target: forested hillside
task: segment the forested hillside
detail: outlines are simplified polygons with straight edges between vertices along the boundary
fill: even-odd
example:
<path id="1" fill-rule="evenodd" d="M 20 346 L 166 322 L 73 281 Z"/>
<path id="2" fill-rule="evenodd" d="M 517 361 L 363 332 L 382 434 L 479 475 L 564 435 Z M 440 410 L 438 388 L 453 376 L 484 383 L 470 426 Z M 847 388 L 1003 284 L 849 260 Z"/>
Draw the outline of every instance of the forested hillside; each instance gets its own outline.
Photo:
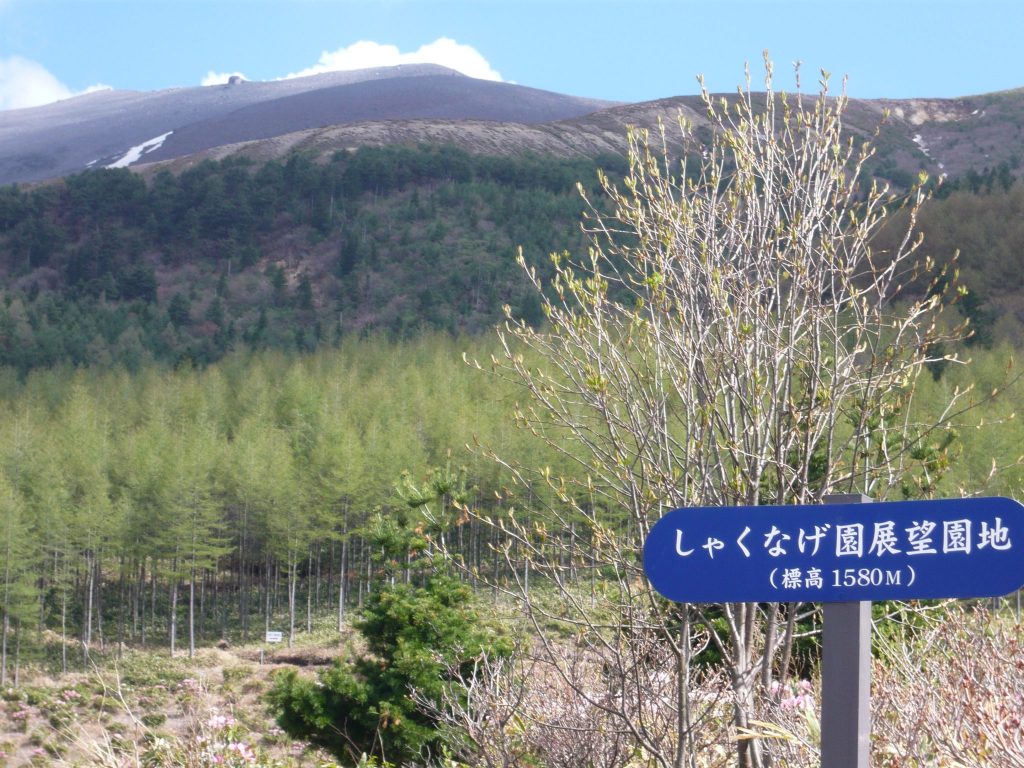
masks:
<path id="1" fill-rule="evenodd" d="M 582 251 L 580 181 L 593 194 L 599 167 L 621 174 L 623 161 L 612 156 L 596 161 L 475 156 L 445 145 L 341 152 L 325 166 L 295 154 L 285 162 L 207 161 L 177 177 L 163 170 L 149 180 L 126 170 L 93 171 L 45 187 L 0 189 L 0 266 L 5 278 L 0 316 L 3 423 L 0 487 L 5 525 L 4 615 L 28 626 L 44 626 L 89 645 L 117 640 L 178 645 L 189 632 L 202 641 L 230 634 L 246 637 L 263 625 L 307 626 L 314 613 L 359 605 L 380 570 L 399 568 L 387 554 L 400 529 L 426 546 L 434 524 L 451 524 L 470 567 L 497 572 L 515 565 L 515 550 L 499 558 L 495 531 L 459 523 L 453 500 L 501 515 L 518 503 L 498 465 L 465 448 L 479 442 L 525 464 L 558 466 L 567 456 L 542 456 L 507 416 L 521 393 L 462 364 L 461 354 L 487 359 L 492 342 L 479 336 L 499 319 L 503 303 L 535 325 L 544 323 L 540 302 L 514 261 L 517 247 L 544 273 L 550 251 Z M 1003 382 L 1014 352 L 999 340 L 1020 340 L 1024 313 L 1019 263 L 1024 250 L 1024 187 L 999 170 L 972 174 L 939 187 L 920 217 L 925 251 L 944 263 L 958 250 L 968 294 L 958 305 L 975 326 L 975 373 L 938 366 L 923 385 L 944 391 L 976 381 L 980 397 Z M 1013 395 L 985 405 L 973 418 L 1003 423 L 980 444 L 974 430 L 937 436 L 928 490 L 977 490 L 993 462 L 1012 463 L 1016 442 Z M 1010 494 L 1021 480 L 1008 472 L 996 481 Z M 536 488 L 519 488 L 526 513 Z"/>
<path id="2" fill-rule="evenodd" d="M 960 309 L 973 323 L 975 334 L 972 343 L 990 344 L 997 339 L 1009 339 L 1018 347 L 1024 345 L 1024 184 L 1012 182 L 1007 174 L 993 171 L 984 174 L 973 173 L 939 188 L 936 198 L 922 209 L 919 226 L 924 236 L 923 252 L 934 257 L 941 264 L 947 263 L 959 252 L 960 281 L 969 291 L 960 304 Z M 884 236 L 879 244 L 885 247 L 891 245 Z M 895 217 L 898 224 L 904 216 Z"/>
<path id="3" fill-rule="evenodd" d="M 587 161 L 538 156 L 496 157 L 474 155 L 450 146 L 367 148 L 338 154 L 325 166 L 299 155 L 259 165 L 242 158 L 205 162 L 176 176 L 164 170 L 148 180 L 125 169 L 90 171 L 44 187 L 0 187 L 0 273 L 4 276 L 0 312 L 0 363 L 24 371 L 56 364 L 121 364 L 132 370 L 148 362 L 209 364 L 238 347 L 307 351 L 336 344 L 348 335 L 379 331 L 401 339 L 428 330 L 475 334 L 494 326 L 505 304 L 535 324 L 541 322 L 540 304 L 515 263 L 517 247 L 545 275 L 549 252 L 584 250 L 579 224 L 583 203 L 575 187 L 577 180 L 593 192 L 599 168 L 620 175 L 625 161 L 615 155 Z M 1020 262 L 1024 247 L 1024 192 L 1005 168 L 978 172 L 944 183 L 923 213 L 924 251 L 944 263 L 959 249 L 963 281 L 971 292 L 961 306 L 977 327 L 977 340 L 1020 339 L 1024 314 Z"/>
<path id="4" fill-rule="evenodd" d="M 583 247 L 578 221 L 582 206 L 575 182 L 594 186 L 599 165 L 614 172 L 624 161 L 611 157 L 596 161 L 530 156 L 518 158 L 478 157 L 452 147 L 364 149 L 338 155 L 325 166 L 298 155 L 257 167 L 243 160 L 206 162 L 176 177 L 164 171 L 148 182 L 126 169 L 88 172 L 59 183 L 27 190 L 13 187 L 0 188 L 0 264 L 5 284 L 0 312 L 0 363 L 22 370 L 59 363 L 98 364 L 119 363 L 134 369 L 146 361 L 210 363 L 237 345 L 308 351 L 355 333 L 382 331 L 401 338 L 427 329 L 474 333 L 493 326 L 507 303 L 520 315 L 540 322 L 540 308 L 514 261 L 518 246 L 543 270 L 548 252 Z"/>
<path id="5" fill-rule="evenodd" d="M 478 155 L 450 145 L 389 146 L 259 161 L 238 156 L 186 167 L 88 171 L 47 185 L 0 188 L 0 707 L 26 737 L 15 746 L 62 754 L 52 736 L 27 730 L 37 692 L 21 693 L 22 669 L 62 684 L 108 663 L 173 656 L 198 668 L 204 650 L 263 667 L 273 630 L 287 638 L 270 663 L 288 665 L 268 688 L 235 699 L 227 664 L 221 666 L 228 712 L 271 706 L 281 734 L 326 749 L 342 764 L 577 765 L 698 764 L 799 765 L 784 750 L 817 753 L 818 612 L 786 591 L 737 603 L 678 603 L 658 597 L 641 567 L 651 526 L 671 508 L 736 505 L 782 515 L 776 504 L 817 504 L 836 493 L 862 491 L 876 501 L 1021 493 L 1024 394 L 1015 356 L 1024 339 L 1024 185 L 1006 164 L 926 185 L 933 198 L 918 208 L 914 175 L 893 159 L 916 140 L 866 159 L 842 129 L 842 100 L 820 99 L 811 112 L 769 99 L 763 111 L 741 94 L 733 104 L 705 105 L 712 129 L 699 133 L 685 179 L 666 178 L 679 147 L 630 134 L 630 159 Z M 174 699 L 208 729 L 179 721 L 175 738 L 151 706 L 145 735 L 96 721 L 111 755 L 189 741 L 175 756 L 135 763 L 190 766 L 189 749 L 208 750 L 219 709 L 200 716 L 192 677 L 182 679 Z M 737 550 L 789 540 L 803 556 L 807 532 L 791 522 L 737 533 Z M 740 563 L 732 532 L 699 537 L 675 529 L 676 555 L 729 550 Z M 921 679 L 921 666 L 907 654 L 879 660 L 884 672 Z M 806 577 L 823 575 L 814 557 L 832 524 L 816 526 Z M 927 640 L 928 612 L 915 609 L 904 626 Z M 122 708 L 149 706 L 148 691 L 118 692 Z M 232 732 L 224 741 L 247 764 L 262 764 Z M 303 648 L 317 648 L 315 675 L 297 671 Z M 800 735 L 778 746 L 751 726 Z M 896 519 L 874 524 L 877 540 L 896 531 Z M 84 711 L 61 691 L 63 710 Z M 916 730 L 890 721 L 899 739 Z M 105 687 L 95 712 L 109 715 Z"/>
<path id="6" fill-rule="evenodd" d="M 338 350 L 313 356 L 235 355 L 204 371 L 145 368 L 137 374 L 56 370 L 32 374 L 23 385 L 8 380 L 0 407 L 0 501 L 3 615 L 10 634 L 28 629 L 22 648 L 39 648 L 46 627 L 88 647 L 117 641 L 187 647 L 190 634 L 196 642 L 259 637 L 265 627 L 306 629 L 313 613 L 340 612 L 361 604 L 380 569 L 403 569 L 389 543 L 404 532 L 423 542 L 451 524 L 469 566 L 492 573 L 505 569 L 494 530 L 460 521 L 453 500 L 502 514 L 519 502 L 495 463 L 465 449 L 477 440 L 512 456 L 543 458 L 505 414 L 514 396 L 509 388 L 470 369 L 460 360 L 464 344 L 432 336 L 407 345 L 373 340 L 343 344 Z M 544 458 L 558 468 L 558 456 Z"/>
<path id="7" fill-rule="evenodd" d="M 18 635 L 23 654 L 60 667 L 84 664 L 64 643 L 51 644 L 56 634 L 87 649 L 122 642 L 188 649 L 189 644 L 258 638 L 266 627 L 303 632 L 315 615 L 340 614 L 362 604 L 372 583 L 386 573 L 406 579 L 410 540 L 421 550 L 443 535 L 473 572 L 501 581 L 523 565 L 521 553 L 499 525 L 509 515 L 528 522 L 549 488 L 519 485 L 483 452 L 493 448 L 507 460 L 548 467 L 552 476 L 573 471 L 571 456 L 544 449 L 508 415 L 524 393 L 463 363 L 462 354 L 487 360 L 491 343 L 432 335 L 413 342 L 355 341 L 315 355 L 234 354 L 202 371 L 145 366 L 139 372 L 57 369 L 34 372 L 22 383 L 9 370 L 0 393 L 0 565 L 6 648 Z M 959 488 L 1012 493 L 1023 479 L 1018 468 L 984 486 L 995 455 L 1005 464 L 1018 454 L 1022 428 L 1009 415 L 1024 406 L 1024 395 L 1017 389 L 1006 398 L 984 404 L 957 433 L 938 433 L 920 449 L 935 455 L 922 481 L 930 492 L 957 494 Z M 982 351 L 971 369 L 951 368 L 939 379 L 923 378 L 922 408 L 937 407 L 954 387 L 976 383 L 979 400 L 1004 381 L 1009 350 Z M 581 523 L 578 529 L 536 532 L 579 544 L 566 572 L 589 591 L 597 574 L 587 563 L 590 536 Z M 499 524 L 489 527 L 455 509 L 456 500 Z M 996 424 L 982 431 L 970 428 L 981 421 Z M 612 525 L 617 513 L 609 508 L 603 516 Z"/>
<path id="8" fill-rule="evenodd" d="M 175 177 L 164 170 L 148 181 L 125 169 L 87 172 L 46 187 L 0 189 L 0 266 L 6 279 L 0 316 L 0 363 L 25 371 L 41 365 L 119 363 L 133 369 L 148 361 L 209 363 L 236 346 L 305 350 L 336 343 L 347 334 L 381 331 L 402 337 L 427 329 L 475 333 L 493 326 L 507 302 L 519 316 L 540 322 L 539 306 L 514 262 L 517 246 L 544 272 L 548 252 L 585 247 L 578 227 L 582 203 L 574 183 L 595 186 L 597 167 L 619 173 L 623 160 L 612 156 L 593 161 L 534 156 L 503 158 L 472 155 L 450 146 L 361 149 L 320 166 L 300 154 L 259 166 L 245 160 L 208 161 Z M 1008 174 L 991 171 L 948 182 L 924 213 L 925 249 L 942 262 L 960 248 L 962 272 L 973 296 L 964 304 L 986 342 L 995 333 L 1019 336 L 1017 261 L 1023 234 L 1018 231 L 1024 199 Z"/>

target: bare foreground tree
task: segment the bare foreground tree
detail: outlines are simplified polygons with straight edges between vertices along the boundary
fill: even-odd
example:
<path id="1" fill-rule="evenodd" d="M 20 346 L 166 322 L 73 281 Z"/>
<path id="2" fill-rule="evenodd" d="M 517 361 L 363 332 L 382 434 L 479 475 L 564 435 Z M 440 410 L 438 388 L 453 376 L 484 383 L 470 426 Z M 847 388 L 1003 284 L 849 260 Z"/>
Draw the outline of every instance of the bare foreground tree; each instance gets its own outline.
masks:
<path id="1" fill-rule="evenodd" d="M 505 355 L 491 369 L 522 384 L 527 396 L 515 413 L 519 424 L 564 455 L 569 472 L 508 465 L 520 485 L 506 518 L 483 520 L 505 532 L 509 567 L 520 575 L 513 593 L 533 626 L 535 659 L 603 714 L 606 732 L 623 734 L 652 765 L 694 767 L 705 718 L 717 704 L 695 700 L 695 655 L 706 647 L 717 653 L 730 680 L 734 727 L 748 729 L 779 678 L 787 676 L 799 619 L 811 606 L 740 604 L 705 606 L 669 604 L 653 592 L 642 572 L 641 549 L 648 530 L 664 513 L 676 507 L 818 503 L 825 494 L 859 492 L 874 497 L 927 491 L 946 444 L 942 437 L 962 392 L 928 423 L 916 423 L 912 406 L 917 378 L 930 363 L 946 360 L 943 344 L 963 338 L 965 327 L 940 322 L 954 279 L 917 254 L 916 213 L 926 195 L 918 188 L 897 200 L 862 174 L 871 142 L 843 131 L 844 94 L 829 96 L 827 75 L 816 98 L 775 93 L 767 57 L 764 94 L 742 88 L 734 99 L 716 101 L 701 87 L 707 115 L 699 143 L 693 126 L 680 122 L 683 150 L 673 158 L 668 134 L 630 133 L 629 173 L 620 186 L 602 177 L 608 206 L 589 205 L 583 225 L 592 242 L 587 258 L 553 255 L 554 279 L 546 285 L 528 269 L 550 324 L 539 331 L 509 315 L 501 337 Z M 909 210 L 907 229 L 895 250 L 879 253 L 871 245 L 883 221 L 897 206 Z M 738 765 L 753 768 L 771 764 L 769 743 L 746 738 L 736 743 Z M 578 659 L 600 666 L 603 690 L 579 685 Z M 651 698 L 652 688 L 670 679 L 671 695 Z"/>

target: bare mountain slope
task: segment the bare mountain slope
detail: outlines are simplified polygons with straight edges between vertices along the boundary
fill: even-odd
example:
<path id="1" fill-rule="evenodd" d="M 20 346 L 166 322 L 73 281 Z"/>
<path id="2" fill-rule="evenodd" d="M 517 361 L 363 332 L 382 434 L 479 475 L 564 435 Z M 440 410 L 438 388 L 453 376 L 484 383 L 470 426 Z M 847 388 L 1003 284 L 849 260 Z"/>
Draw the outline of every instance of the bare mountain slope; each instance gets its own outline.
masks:
<path id="1" fill-rule="evenodd" d="M 159 158 L 147 155 L 146 162 L 134 167 L 146 174 L 163 167 L 176 172 L 207 159 L 218 160 L 238 154 L 260 162 L 280 158 L 294 151 L 301 151 L 325 159 L 335 152 L 366 146 L 381 146 L 399 144 L 452 144 L 478 154 L 509 155 L 530 152 L 566 157 L 579 156 L 594 157 L 609 153 L 622 154 L 626 149 L 626 126 L 654 128 L 660 119 L 670 126 L 681 115 L 698 125 L 705 121 L 695 100 L 687 97 L 609 107 L 570 119 L 536 123 L 465 119 L 406 119 L 368 120 L 307 129 L 266 138 L 223 145 L 191 155 L 182 155 L 171 161 L 151 162 Z"/>
<path id="2" fill-rule="evenodd" d="M 670 140 L 676 134 L 675 121 L 680 115 L 699 127 L 706 121 L 699 97 L 689 96 L 611 107 L 560 120 L 538 122 L 467 119 L 432 119 L 426 114 L 401 116 L 397 110 L 391 119 L 346 121 L 217 146 L 192 155 L 181 154 L 166 166 L 175 171 L 205 159 L 221 159 L 238 153 L 260 161 L 281 157 L 297 149 L 326 159 L 335 151 L 390 144 L 451 143 L 476 153 L 506 155 L 528 151 L 559 156 L 594 156 L 625 151 L 627 126 L 656 129 L 660 121 L 667 126 Z M 877 152 L 871 167 L 877 174 L 890 179 L 913 180 L 921 170 L 935 178 L 945 175 L 956 176 L 1005 164 L 1019 176 L 1024 143 L 1024 90 L 953 99 L 851 100 L 844 117 L 849 134 L 872 139 Z M 147 161 L 162 157 L 154 153 Z"/>
<path id="3" fill-rule="evenodd" d="M 335 86 L 256 103 L 215 118 L 193 123 L 176 132 L 149 159 L 156 160 L 175 157 L 209 148 L 248 140 L 270 138 L 304 129 L 369 121 L 396 120 L 483 120 L 501 123 L 543 123 L 591 111 L 600 104 L 520 86 L 444 75 L 426 75 L 413 78 L 405 77 Z"/>
<path id="4" fill-rule="evenodd" d="M 53 178 L 95 167 L 133 164 L 141 159 L 158 160 L 196 153 L 229 143 L 275 136 L 279 134 L 344 122 L 398 118 L 471 119 L 533 123 L 573 117 L 610 105 L 606 102 L 561 95 L 515 85 L 477 80 L 435 65 L 410 65 L 395 67 L 326 74 L 275 82 L 238 82 L 230 85 L 173 89 L 150 93 L 123 91 L 100 92 L 36 108 L 0 112 L 0 184 Z"/>
<path id="5" fill-rule="evenodd" d="M 414 65 L 321 75 L 284 81 L 176 89 L 151 93 L 116 91 L 97 93 L 34 109 L 0 112 L 0 184 L 54 178 L 90 168 L 117 166 L 183 168 L 207 158 L 221 158 L 239 153 L 264 161 L 299 149 L 322 157 L 361 146 L 431 142 L 453 143 L 476 153 L 511 154 L 527 151 L 565 156 L 623 152 L 626 125 L 654 128 L 660 120 L 671 126 L 679 113 L 699 126 L 705 111 L 695 95 L 621 106 L 509 84 L 473 79 L 435 65 Z M 920 173 L 956 176 L 1005 164 L 1019 176 L 1024 135 L 1024 89 L 955 99 L 851 100 L 844 118 L 852 135 L 875 136 L 876 155 L 871 170 L 884 177 L 906 184 Z"/>

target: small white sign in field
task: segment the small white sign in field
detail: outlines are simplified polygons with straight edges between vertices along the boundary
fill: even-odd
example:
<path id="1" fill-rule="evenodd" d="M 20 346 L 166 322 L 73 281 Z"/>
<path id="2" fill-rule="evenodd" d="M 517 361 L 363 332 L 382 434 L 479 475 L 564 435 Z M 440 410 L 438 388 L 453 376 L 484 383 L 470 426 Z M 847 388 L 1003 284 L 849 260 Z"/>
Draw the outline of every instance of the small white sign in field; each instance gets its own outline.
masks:
<path id="1" fill-rule="evenodd" d="M 265 642 L 270 643 L 277 643 L 282 642 L 283 637 L 283 633 L 280 631 L 267 631 L 266 633 Z"/>

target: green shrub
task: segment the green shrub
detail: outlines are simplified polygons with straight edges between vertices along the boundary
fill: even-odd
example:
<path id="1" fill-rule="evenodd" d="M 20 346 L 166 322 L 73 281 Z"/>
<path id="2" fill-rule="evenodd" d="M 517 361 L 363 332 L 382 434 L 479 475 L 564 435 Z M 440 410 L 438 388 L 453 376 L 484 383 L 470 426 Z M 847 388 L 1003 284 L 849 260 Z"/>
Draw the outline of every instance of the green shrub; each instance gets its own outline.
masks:
<path id="1" fill-rule="evenodd" d="M 282 728 L 294 738 L 302 738 L 357 763 L 362 753 L 401 764 L 407 761 L 422 762 L 425 754 L 437 756 L 444 736 L 432 718 L 415 708 L 408 696 L 412 688 L 431 700 L 439 700 L 449 668 L 468 666 L 483 653 L 506 654 L 512 649 L 509 640 L 488 626 L 473 608 L 471 590 L 451 577 L 434 575 L 421 586 L 401 584 L 382 587 L 369 597 L 364 616 L 357 626 L 367 641 L 368 653 L 352 661 L 338 661 L 314 680 L 291 671 L 278 675 L 268 697 Z"/>
<path id="2" fill-rule="evenodd" d="M 247 666 L 225 667 L 223 673 L 223 682 L 228 683 L 239 681 L 247 681 L 253 674 L 253 669 Z"/>
<path id="3" fill-rule="evenodd" d="M 140 721 L 146 726 L 152 728 L 158 727 L 164 724 L 168 717 L 162 713 L 150 713 L 142 716 Z"/>
<path id="4" fill-rule="evenodd" d="M 25 699 L 29 705 L 35 706 L 39 706 L 48 702 L 51 693 L 48 689 L 36 687 L 30 687 L 25 689 Z"/>

